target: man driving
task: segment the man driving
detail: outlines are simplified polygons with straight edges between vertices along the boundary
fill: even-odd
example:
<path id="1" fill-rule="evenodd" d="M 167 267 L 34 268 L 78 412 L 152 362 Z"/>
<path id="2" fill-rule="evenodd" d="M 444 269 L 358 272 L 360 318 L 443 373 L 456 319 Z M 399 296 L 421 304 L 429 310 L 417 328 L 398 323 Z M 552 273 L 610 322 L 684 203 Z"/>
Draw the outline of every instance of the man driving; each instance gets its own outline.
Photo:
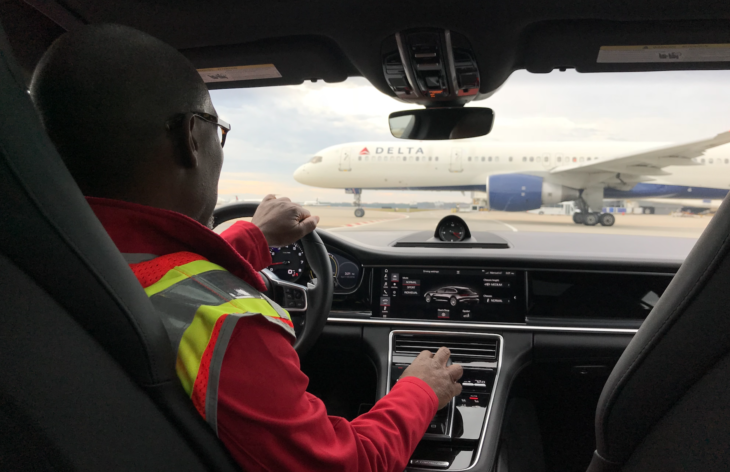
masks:
<path id="1" fill-rule="evenodd" d="M 30 93 L 47 131 L 95 213 L 130 266 L 163 321 L 177 356 L 176 371 L 183 387 L 196 408 L 244 470 L 402 471 L 434 414 L 460 392 L 461 366 L 448 364 L 449 350 L 423 351 L 407 369 L 392 390 L 368 412 L 351 421 L 328 415 L 323 402 L 305 391 L 309 380 L 300 370 L 298 354 L 293 350 L 294 330 L 288 313 L 264 295 L 265 285 L 257 272 L 271 264 L 269 246 L 289 245 L 315 229 L 319 219 L 287 199 L 269 195 L 262 201 L 251 222 L 238 222 L 219 236 L 210 229 L 229 125 L 219 119 L 206 87 L 193 65 L 175 49 L 150 36 L 125 26 L 92 25 L 62 36 L 46 51 L 33 76 Z"/>

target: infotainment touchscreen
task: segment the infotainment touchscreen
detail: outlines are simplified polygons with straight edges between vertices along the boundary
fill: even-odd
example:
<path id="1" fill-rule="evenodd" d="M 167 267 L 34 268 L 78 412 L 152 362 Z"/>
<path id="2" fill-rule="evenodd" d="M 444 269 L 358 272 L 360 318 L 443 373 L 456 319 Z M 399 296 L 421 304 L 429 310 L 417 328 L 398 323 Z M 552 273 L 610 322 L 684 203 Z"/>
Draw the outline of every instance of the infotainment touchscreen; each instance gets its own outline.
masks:
<path id="1" fill-rule="evenodd" d="M 382 268 L 375 271 L 373 316 L 385 318 L 402 318 L 409 319 L 523 323 L 525 319 L 525 275 L 524 271 L 483 269 L 437 269 L 415 268 Z"/>

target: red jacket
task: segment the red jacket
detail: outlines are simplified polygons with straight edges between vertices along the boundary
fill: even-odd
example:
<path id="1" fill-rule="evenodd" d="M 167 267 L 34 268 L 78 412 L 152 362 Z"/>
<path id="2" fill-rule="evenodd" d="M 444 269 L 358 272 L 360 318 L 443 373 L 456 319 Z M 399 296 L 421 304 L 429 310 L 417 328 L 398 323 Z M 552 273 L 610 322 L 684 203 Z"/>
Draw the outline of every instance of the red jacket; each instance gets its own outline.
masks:
<path id="1" fill-rule="evenodd" d="M 350 422 L 340 417 L 328 416 L 324 405 L 318 398 L 306 392 L 308 378 L 301 370 L 298 356 L 282 329 L 266 321 L 263 316 L 253 316 L 239 321 L 232 334 L 223 359 L 218 392 L 218 436 L 245 471 L 402 471 L 437 410 L 438 400 L 432 389 L 422 380 L 412 377 L 404 378 L 367 413 Z M 219 235 L 186 216 L 174 212 L 113 200 L 88 198 L 92 208 L 121 252 L 162 255 L 184 251 L 196 253 L 219 265 L 260 290 L 265 289 L 257 271 L 271 264 L 268 246 L 262 232 L 252 223 L 238 222 Z"/>

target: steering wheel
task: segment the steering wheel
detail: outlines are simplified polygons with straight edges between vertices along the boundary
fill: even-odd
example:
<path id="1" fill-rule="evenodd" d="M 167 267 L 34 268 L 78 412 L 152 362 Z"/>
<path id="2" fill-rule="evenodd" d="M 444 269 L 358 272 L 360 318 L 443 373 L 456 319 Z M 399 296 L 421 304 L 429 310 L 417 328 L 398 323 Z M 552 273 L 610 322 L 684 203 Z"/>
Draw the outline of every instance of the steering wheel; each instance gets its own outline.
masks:
<path id="1" fill-rule="evenodd" d="M 267 285 L 267 295 L 279 304 L 293 312 L 297 311 L 306 312 L 302 325 L 295 323 L 295 330 L 298 338 L 293 346 L 300 356 L 304 355 L 314 344 L 322 332 L 326 323 L 332 303 L 334 288 L 331 264 L 327 250 L 316 230 L 302 238 L 300 242 L 310 267 L 316 278 L 305 287 L 282 280 L 265 268 L 261 273 Z M 215 227 L 228 220 L 246 217 L 252 217 L 258 207 L 259 203 L 237 203 L 216 208 L 213 214 Z"/>

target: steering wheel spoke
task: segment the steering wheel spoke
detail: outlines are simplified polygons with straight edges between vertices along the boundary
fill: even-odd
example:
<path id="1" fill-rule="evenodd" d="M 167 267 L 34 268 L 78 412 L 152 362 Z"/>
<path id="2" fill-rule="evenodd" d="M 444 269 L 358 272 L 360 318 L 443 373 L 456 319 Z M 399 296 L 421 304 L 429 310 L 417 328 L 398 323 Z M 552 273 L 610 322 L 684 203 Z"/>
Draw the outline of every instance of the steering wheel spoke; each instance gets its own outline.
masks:
<path id="1" fill-rule="evenodd" d="M 260 272 L 267 279 L 270 290 L 267 295 L 282 307 L 291 312 L 305 312 L 308 307 L 307 297 L 308 288 L 294 283 L 282 280 L 269 269 L 264 269 Z"/>

